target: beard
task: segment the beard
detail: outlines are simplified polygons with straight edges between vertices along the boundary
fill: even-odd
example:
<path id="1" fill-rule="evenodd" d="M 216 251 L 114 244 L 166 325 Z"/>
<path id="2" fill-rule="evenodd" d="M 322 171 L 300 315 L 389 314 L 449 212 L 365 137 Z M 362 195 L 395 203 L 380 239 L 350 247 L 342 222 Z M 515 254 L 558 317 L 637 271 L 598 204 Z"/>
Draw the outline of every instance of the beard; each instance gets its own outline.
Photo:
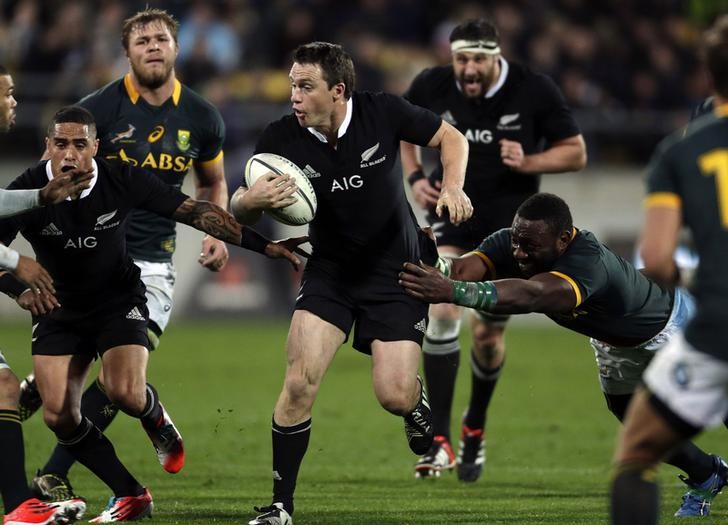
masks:
<path id="1" fill-rule="evenodd" d="M 170 65 L 161 71 L 145 72 L 133 66 L 132 67 L 133 72 L 140 85 L 146 88 L 154 90 L 162 86 L 166 82 L 168 81 L 172 73 L 173 65 Z"/>

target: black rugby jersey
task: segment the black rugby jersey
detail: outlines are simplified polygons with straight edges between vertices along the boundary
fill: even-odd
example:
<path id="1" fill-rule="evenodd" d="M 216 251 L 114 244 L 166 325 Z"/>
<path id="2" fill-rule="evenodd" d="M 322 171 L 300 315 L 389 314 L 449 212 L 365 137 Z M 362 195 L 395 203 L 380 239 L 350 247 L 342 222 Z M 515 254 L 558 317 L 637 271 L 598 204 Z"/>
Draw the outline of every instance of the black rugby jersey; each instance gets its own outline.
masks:
<path id="1" fill-rule="evenodd" d="M 469 143 L 469 154 L 464 189 L 475 205 L 475 213 L 488 213 L 484 203 L 499 196 L 517 194 L 530 195 L 539 191 L 540 175 L 518 174 L 501 162 L 499 139 L 507 139 L 521 143 L 525 155 L 544 150 L 544 142 L 552 143 L 581 133 L 559 89 L 549 77 L 536 73 L 517 63 L 502 61 L 501 65 L 508 64 L 505 82 L 492 97 L 473 99 L 464 96 L 458 88 L 452 66 L 442 66 L 423 70 L 413 81 L 405 96 L 410 102 L 435 112 L 465 135 Z M 430 178 L 436 180 L 442 178 L 442 167 L 440 164 Z"/>
<path id="2" fill-rule="evenodd" d="M 179 188 L 194 161 L 205 162 L 221 162 L 225 128 L 218 110 L 189 88 L 176 81 L 172 97 L 159 107 L 150 105 L 137 93 L 128 74 L 84 98 L 78 103 L 94 114 L 100 145 L 98 155 L 108 159 L 120 159 L 140 167 L 156 175 L 167 184 Z M 143 210 L 136 210 L 131 213 L 127 228 L 127 240 L 129 252 L 136 259 L 159 262 L 171 261 L 175 246 L 176 222 Z"/>
<path id="3" fill-rule="evenodd" d="M 665 326 L 671 314 L 674 292 L 662 288 L 646 277 L 632 265 L 600 243 L 592 233 L 585 230 L 577 230 L 567 249 L 555 262 L 549 272 L 567 281 L 574 290 L 577 300 L 573 311 L 567 314 L 546 314 L 555 322 L 572 330 L 615 346 L 635 346 L 652 338 Z M 512 254 L 510 229 L 501 229 L 485 239 L 475 252 L 482 256 L 488 266 L 490 279 L 524 278 Z"/>
<path id="4" fill-rule="evenodd" d="M 335 149 L 317 138 L 311 131 L 299 125 L 294 115 L 289 115 L 269 125 L 263 133 L 256 148 L 256 153 L 265 152 L 277 154 L 289 159 L 304 170 L 315 190 L 318 203 L 316 215 L 309 228 L 314 259 L 367 267 L 383 267 L 400 271 L 402 262 L 419 260 L 419 238 L 417 224 L 406 197 L 401 175 L 393 170 L 399 149 L 400 139 L 426 146 L 440 127 L 442 120 L 432 113 L 409 103 L 400 97 L 382 93 L 355 93 L 349 102 L 350 122 L 342 124 Z"/>
<path id="5" fill-rule="evenodd" d="M 138 287 L 140 271 L 128 254 L 125 239 L 125 228 L 128 216 L 133 208 L 140 208 L 170 218 L 174 212 L 187 198 L 183 193 L 127 163 L 109 163 L 97 156 L 96 161 L 98 171 L 90 191 L 86 189 L 79 200 L 68 200 L 53 206 L 38 208 L 21 215 L 0 221 L 0 243 L 9 244 L 19 232 L 30 242 L 38 260 L 53 277 L 58 299 L 63 307 L 49 315 L 55 318 L 66 320 L 103 310 L 105 303 Z M 7 187 L 11 189 L 31 189 L 43 187 L 49 180 L 48 160 L 22 173 Z"/>
<path id="6" fill-rule="evenodd" d="M 726 313 L 728 309 L 728 266 L 723 258 L 728 256 L 728 161 L 728 105 L 717 106 L 712 114 L 707 114 L 690 123 L 686 130 L 674 133 L 659 145 L 648 168 L 648 174 L 646 206 L 670 206 L 681 210 L 684 223 L 689 227 L 700 260 L 691 290 L 696 297 L 697 314 L 685 329 L 686 339 L 696 348 L 724 360 L 728 360 L 728 331 L 726 325 Z"/>

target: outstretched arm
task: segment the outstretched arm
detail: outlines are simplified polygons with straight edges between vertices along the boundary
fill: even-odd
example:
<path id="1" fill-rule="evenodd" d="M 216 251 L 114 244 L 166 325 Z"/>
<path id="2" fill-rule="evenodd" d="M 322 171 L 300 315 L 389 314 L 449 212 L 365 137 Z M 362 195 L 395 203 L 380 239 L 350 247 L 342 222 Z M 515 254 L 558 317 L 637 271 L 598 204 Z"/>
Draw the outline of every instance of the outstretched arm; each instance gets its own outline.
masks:
<path id="1" fill-rule="evenodd" d="M 271 241 L 250 228 L 241 226 L 230 213 L 215 204 L 205 201 L 198 201 L 188 197 L 173 213 L 172 218 L 219 239 L 265 255 L 270 258 L 286 258 L 297 270 L 301 261 L 291 252 L 298 251 L 298 245 L 307 242 L 308 237 L 301 237 L 276 241 Z"/>
<path id="2" fill-rule="evenodd" d="M 422 264 L 418 266 L 410 263 L 405 263 L 404 271 L 399 274 L 400 283 L 409 295 L 430 303 L 451 303 L 499 314 L 514 314 L 534 312 L 546 313 L 569 312 L 577 305 L 577 297 L 573 288 L 566 280 L 549 273 L 541 273 L 529 279 L 505 279 L 494 281 L 481 281 L 477 282 L 452 280 L 433 267 Z"/>

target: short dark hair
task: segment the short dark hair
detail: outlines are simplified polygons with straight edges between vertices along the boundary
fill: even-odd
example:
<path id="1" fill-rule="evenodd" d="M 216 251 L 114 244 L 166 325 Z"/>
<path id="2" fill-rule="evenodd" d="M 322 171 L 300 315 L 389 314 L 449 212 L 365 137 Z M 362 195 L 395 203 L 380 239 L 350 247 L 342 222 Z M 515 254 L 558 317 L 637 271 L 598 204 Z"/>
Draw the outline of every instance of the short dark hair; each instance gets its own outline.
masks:
<path id="1" fill-rule="evenodd" d="M 338 83 L 343 83 L 345 87 L 344 97 L 348 100 L 353 92 L 355 83 L 355 74 L 353 60 L 341 45 L 325 42 L 314 42 L 298 46 L 293 54 L 293 61 L 300 64 L 314 64 L 320 66 L 321 70 L 329 88 Z"/>
<path id="2" fill-rule="evenodd" d="M 10 75 L 8 74 L 10 74 L 6 67 L 4 65 L 0 65 L 0 76 Z"/>
<path id="3" fill-rule="evenodd" d="M 161 9 L 148 7 L 123 21 L 121 42 L 124 49 L 128 51 L 129 41 L 129 37 L 132 31 L 138 28 L 144 27 L 151 23 L 159 21 L 163 23 L 168 29 L 175 43 L 177 43 L 177 35 L 179 27 L 179 23 L 172 15 Z"/>
<path id="4" fill-rule="evenodd" d="M 704 35 L 702 43 L 702 55 L 708 71 L 712 78 L 714 90 L 723 98 L 728 98 L 728 15 L 722 15 L 717 19 L 713 25 Z"/>
<path id="5" fill-rule="evenodd" d="M 485 40 L 494 42 L 498 45 L 500 42 L 499 33 L 495 25 L 489 20 L 481 18 L 479 19 L 465 21 L 454 28 L 451 33 L 449 39 L 451 43 L 457 40 Z"/>
<path id="6" fill-rule="evenodd" d="M 57 111 L 49 123 L 47 131 L 47 136 L 52 138 L 56 124 L 69 123 L 76 123 L 88 126 L 90 131 L 95 135 L 96 131 L 95 120 L 92 114 L 87 110 L 80 106 L 65 106 Z"/>
<path id="7" fill-rule="evenodd" d="M 519 217 L 528 220 L 543 220 L 554 235 L 559 235 L 565 231 L 571 231 L 573 228 L 573 222 L 569 207 L 563 199 L 551 193 L 539 193 L 530 197 L 521 204 L 515 214 Z"/>

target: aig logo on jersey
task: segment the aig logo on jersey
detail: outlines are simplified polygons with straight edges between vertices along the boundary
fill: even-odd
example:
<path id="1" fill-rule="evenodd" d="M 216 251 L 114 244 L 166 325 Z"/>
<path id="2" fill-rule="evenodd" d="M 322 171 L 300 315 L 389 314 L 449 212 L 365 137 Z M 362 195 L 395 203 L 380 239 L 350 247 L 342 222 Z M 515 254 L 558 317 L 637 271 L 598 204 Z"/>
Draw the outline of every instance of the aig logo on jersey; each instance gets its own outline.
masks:
<path id="1" fill-rule="evenodd" d="M 486 129 L 479 130 L 477 129 L 467 129 L 464 133 L 467 140 L 471 143 L 490 144 L 493 140 L 493 136 L 491 131 Z"/>
<path id="2" fill-rule="evenodd" d="M 64 246 L 64 249 L 92 249 L 97 247 L 98 243 L 97 238 L 93 236 L 86 237 L 81 237 L 69 238 Z"/>

